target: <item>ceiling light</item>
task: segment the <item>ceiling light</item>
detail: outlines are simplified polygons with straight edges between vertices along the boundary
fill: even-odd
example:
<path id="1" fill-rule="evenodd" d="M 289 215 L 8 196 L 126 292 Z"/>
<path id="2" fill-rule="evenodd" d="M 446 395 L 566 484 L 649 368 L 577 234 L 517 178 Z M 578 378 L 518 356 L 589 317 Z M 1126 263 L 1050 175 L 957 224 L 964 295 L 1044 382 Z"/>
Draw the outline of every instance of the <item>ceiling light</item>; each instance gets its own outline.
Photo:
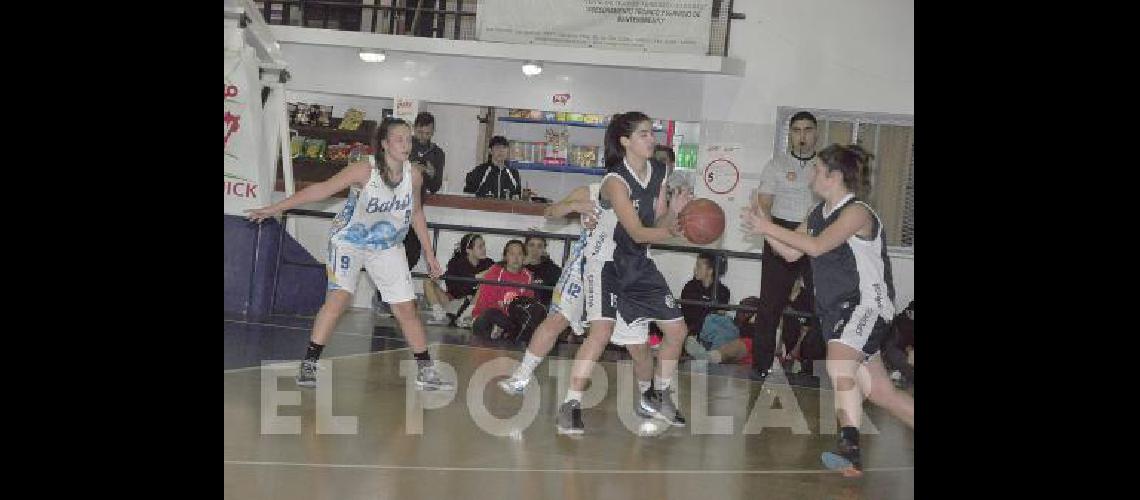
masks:
<path id="1" fill-rule="evenodd" d="M 386 55 L 383 51 L 367 50 L 359 50 L 359 56 L 362 61 L 367 62 L 372 62 L 377 63 L 382 62 L 386 59 Z"/>
<path id="2" fill-rule="evenodd" d="M 533 61 L 528 61 L 522 65 L 522 72 L 528 77 L 537 75 L 541 73 L 543 69 L 541 63 Z"/>

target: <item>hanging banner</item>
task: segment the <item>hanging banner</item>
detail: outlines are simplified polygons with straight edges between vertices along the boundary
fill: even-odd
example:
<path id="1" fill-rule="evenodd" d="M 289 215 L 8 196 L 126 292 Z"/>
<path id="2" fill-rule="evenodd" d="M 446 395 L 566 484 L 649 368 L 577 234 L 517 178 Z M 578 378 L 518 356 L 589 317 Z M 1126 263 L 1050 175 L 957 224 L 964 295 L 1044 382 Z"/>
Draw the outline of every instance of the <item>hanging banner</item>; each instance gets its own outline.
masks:
<path id="1" fill-rule="evenodd" d="M 523 2 L 515 0 L 480 0 L 477 7 L 476 26 L 478 40 L 485 41 L 558 46 L 584 47 L 645 52 L 680 53 L 706 55 L 708 51 L 713 0 L 530 0 Z"/>
<path id="2" fill-rule="evenodd" d="M 414 123 L 415 118 L 418 113 L 418 100 L 399 97 L 394 97 L 394 103 L 395 109 L 394 113 L 395 117 L 405 120 L 410 124 Z"/>
<path id="3" fill-rule="evenodd" d="M 259 167 L 261 154 L 261 104 L 258 59 L 254 49 L 243 44 L 241 30 L 235 30 L 226 36 L 224 70 L 224 213 L 234 215 L 244 215 L 244 210 L 267 205 L 273 188 Z"/>

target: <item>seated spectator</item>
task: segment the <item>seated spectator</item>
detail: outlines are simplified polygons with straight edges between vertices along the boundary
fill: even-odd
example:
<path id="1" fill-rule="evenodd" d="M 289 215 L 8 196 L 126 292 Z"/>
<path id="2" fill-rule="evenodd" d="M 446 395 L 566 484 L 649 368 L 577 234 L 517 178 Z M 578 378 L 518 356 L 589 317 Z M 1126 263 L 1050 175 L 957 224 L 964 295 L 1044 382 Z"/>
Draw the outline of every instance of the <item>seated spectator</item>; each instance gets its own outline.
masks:
<path id="1" fill-rule="evenodd" d="M 801 277 L 794 284 L 790 299 L 789 308 L 806 315 L 783 313 L 780 329 L 780 335 L 784 348 L 784 353 L 778 357 L 785 373 L 793 384 L 814 387 L 818 387 L 819 380 L 814 374 L 814 361 L 824 359 L 826 354 L 826 345 L 820 332 L 818 319 L 814 315 L 812 297 L 807 293 L 801 293 L 803 282 Z M 800 361 L 800 370 L 793 373 L 793 368 L 796 361 Z"/>
<path id="2" fill-rule="evenodd" d="M 508 307 L 513 300 L 520 296 L 535 297 L 534 290 L 528 288 L 485 284 L 477 289 L 472 315 L 474 321 L 472 327 L 474 333 L 478 335 L 486 335 L 493 339 L 498 339 L 505 334 L 509 336 L 514 334 L 517 327 L 509 317 Z M 507 242 L 503 252 L 504 260 L 492 266 L 482 277 L 487 280 L 495 280 L 510 283 L 532 284 L 534 275 L 523 266 L 524 246 L 523 242 L 514 239 Z"/>
<path id="3" fill-rule="evenodd" d="M 790 385 L 809 387 L 819 387 L 819 378 L 814 375 L 814 360 L 823 359 L 826 353 L 826 347 L 818 326 L 818 320 L 813 316 L 803 316 L 796 314 L 788 314 L 785 310 L 780 328 L 780 337 L 784 346 L 784 354 L 779 358 Z M 812 313 L 811 294 L 802 293 L 802 279 L 798 279 L 794 285 L 790 297 L 789 307 L 797 312 Z M 749 347 L 758 330 L 756 313 L 737 311 L 737 323 Z M 759 297 L 748 297 L 740 304 L 759 308 L 760 302 Z M 800 361 L 801 369 L 797 372 L 792 372 L 796 361 Z M 770 351 L 776 351 L 774 345 Z"/>
<path id="4" fill-rule="evenodd" d="M 720 272 L 713 272 L 716 261 L 715 254 L 703 252 L 698 255 L 694 268 L 694 278 L 684 285 L 680 298 L 686 300 L 709 302 L 724 304 L 730 304 L 730 290 L 718 280 L 726 271 L 727 261 L 722 261 Z M 712 313 L 725 314 L 725 310 L 716 310 L 711 307 L 682 304 L 681 308 L 690 336 L 697 336 L 701 330 L 706 319 Z M 655 348 L 659 345 L 662 333 L 655 323 L 650 323 L 650 345 Z M 713 299 L 714 281 L 716 289 L 716 300 Z"/>
<path id="5" fill-rule="evenodd" d="M 710 315 L 703 325 L 699 338 L 686 338 L 685 351 L 695 359 L 704 359 L 713 363 L 738 363 L 750 365 L 753 337 L 757 328 L 756 313 L 745 311 L 737 311 L 735 324 L 727 325 L 712 321 L 717 315 Z M 783 317 L 782 337 L 787 355 L 781 360 L 790 385 L 809 387 L 819 387 L 819 378 L 813 375 L 813 361 L 824 357 L 826 348 L 814 317 L 807 318 L 785 313 Z M 791 308 L 805 313 L 805 303 L 811 298 L 801 292 L 801 280 L 793 287 Z M 758 309 L 761 301 L 758 297 L 746 297 L 739 305 Z M 793 373 L 792 367 L 797 359 L 801 364 L 801 371 Z"/>
<path id="6" fill-rule="evenodd" d="M 477 289 L 477 283 L 448 279 L 444 279 L 446 290 L 440 287 L 438 280 L 424 280 L 424 294 L 432 309 L 433 317 L 428 320 L 428 324 L 447 324 L 447 315 L 451 315 L 453 319 L 462 315 L 472 301 Z M 491 268 L 494 262 L 486 256 L 485 242 L 480 234 L 470 233 L 463 236 L 453 252 L 445 272 L 446 276 L 474 278 Z"/>
<path id="7" fill-rule="evenodd" d="M 563 270 L 551 260 L 546 252 L 547 242 L 544 238 L 537 236 L 528 236 L 525 241 L 526 252 L 525 265 L 532 273 L 534 277 L 534 284 L 541 284 L 553 287 L 558 281 Z M 537 300 L 549 309 L 552 298 L 553 290 L 535 290 Z"/>
<path id="8" fill-rule="evenodd" d="M 898 388 L 903 389 L 914 383 L 913 355 L 914 351 L 914 301 L 912 300 L 904 310 L 899 312 L 892 321 L 890 332 L 884 342 L 882 347 L 884 366 L 891 371 L 890 377 Z"/>
<path id="9" fill-rule="evenodd" d="M 731 299 L 730 291 L 719 279 L 726 271 L 727 262 L 722 259 L 720 269 L 716 269 L 716 255 L 708 252 L 702 252 L 697 257 L 693 272 L 693 279 L 684 285 L 681 295 L 681 299 L 722 304 L 731 304 Z M 714 309 L 706 306 L 682 305 L 682 310 L 690 335 L 699 335 L 705 321 L 710 314 L 714 313 Z M 716 313 L 721 313 L 725 310 L 715 310 Z"/>
<path id="10" fill-rule="evenodd" d="M 705 360 L 711 363 L 737 363 L 751 365 L 752 337 L 747 335 L 742 337 L 740 333 L 754 320 L 753 315 L 744 311 L 737 311 L 736 321 L 729 320 L 726 316 L 718 314 L 712 314 L 707 317 L 698 336 L 690 336 L 686 338 L 684 346 L 685 352 L 695 359 L 700 360 Z M 758 307 L 758 301 L 757 297 L 749 297 L 741 301 L 740 305 L 745 306 Z"/>

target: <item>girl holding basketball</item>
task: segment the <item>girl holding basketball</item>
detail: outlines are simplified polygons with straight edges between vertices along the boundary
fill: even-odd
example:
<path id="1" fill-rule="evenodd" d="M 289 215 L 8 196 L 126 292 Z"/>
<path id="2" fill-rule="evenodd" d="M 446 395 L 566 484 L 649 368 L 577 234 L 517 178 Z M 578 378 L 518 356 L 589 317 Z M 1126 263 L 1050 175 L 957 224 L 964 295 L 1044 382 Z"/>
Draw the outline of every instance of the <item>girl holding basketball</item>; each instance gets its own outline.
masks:
<path id="1" fill-rule="evenodd" d="M 666 166 L 652 159 L 655 141 L 649 116 L 633 111 L 614 116 L 605 132 L 605 157 L 607 173 L 602 180 L 598 204 L 603 211 L 612 212 L 612 223 L 604 225 L 604 218 L 594 230 L 612 233 L 597 251 L 595 258 L 586 261 L 585 299 L 588 316 L 594 316 L 587 338 L 577 351 L 568 394 L 559 409 L 558 428 L 560 433 L 582 434 L 581 398 L 592 369 L 614 332 L 614 321 L 626 322 L 636 329 L 654 320 L 666 336 L 659 349 L 657 372 L 651 388 L 647 389 L 652 415 L 674 425 L 684 425 L 672 396 L 672 380 L 687 332 L 682 313 L 667 284 L 648 252 L 648 244 L 667 240 L 682 233 L 675 217 L 692 197 L 686 191 L 676 195 L 666 210 Z"/>
<path id="2" fill-rule="evenodd" d="M 789 262 L 809 255 L 815 286 L 815 311 L 827 343 L 826 366 L 835 387 L 835 404 L 841 428 L 837 451 L 824 453 L 823 461 L 829 468 L 841 470 L 846 477 L 860 476 L 862 469 L 858 432 L 864 396 L 886 409 L 913 429 L 913 398 L 894 387 L 883 366 L 879 349 L 894 311 L 894 292 L 881 221 L 868 204 L 856 198 L 855 193 L 862 190 L 870 155 L 857 145 L 845 146 L 834 144 L 819 152 L 813 163 L 814 175 L 810 189 L 824 200 L 813 208 L 806 220 L 793 231 L 781 227 L 765 216 L 757 202 L 742 214 L 746 231 L 763 236 L 773 249 Z"/>
<path id="3" fill-rule="evenodd" d="M 378 129 L 380 149 L 365 161 L 350 164 L 328 180 L 311 186 L 279 202 L 264 208 L 249 210 L 248 218 L 256 222 L 303 204 L 323 200 L 346 188 L 351 190 L 344 208 L 334 219 L 330 233 L 328 271 L 328 295 L 314 321 L 312 336 L 296 380 L 300 387 L 315 387 L 318 359 L 338 320 L 351 301 L 361 268 L 365 268 L 392 310 L 419 366 L 416 383 L 419 388 L 431 390 L 455 388 L 453 383 L 441 380 L 428 353 L 424 327 L 417 314 L 414 301 L 415 293 L 403 245 L 409 227 L 414 229 L 424 251 L 432 278 L 438 278 L 442 274 L 433 249 L 422 208 L 420 194 L 424 176 L 408 160 L 411 144 L 411 127 L 402 119 L 385 119 Z"/>
<path id="4" fill-rule="evenodd" d="M 598 321 L 601 313 L 597 303 L 587 312 L 584 285 L 587 281 L 600 279 L 601 266 L 589 266 L 607 246 L 618 221 L 612 210 L 601 210 L 598 206 L 601 183 L 594 183 L 574 189 L 565 199 L 547 207 L 545 214 L 548 218 L 563 217 L 574 212 L 580 213 L 583 228 L 579 240 L 573 245 L 570 256 L 556 285 L 549 314 L 535 330 L 527 347 L 522 361 L 510 378 L 499 381 L 498 385 L 505 393 L 516 396 L 522 395 L 531 381 L 534 370 L 553 347 L 559 333 L 569 326 L 580 336 L 584 331 L 584 320 L 592 325 L 591 329 L 609 327 L 613 331 L 609 342 L 625 347 L 631 356 L 640 396 L 634 411 L 643 418 L 652 418 L 657 406 L 652 399 L 653 359 L 648 346 L 648 325 L 644 324 L 634 327 L 620 320 L 615 323 Z M 565 434 L 579 434 L 583 431 L 568 422 L 559 426 L 559 432 Z M 678 414 L 675 418 L 678 424 L 684 424 L 684 417 Z M 585 276 L 588 265 L 593 274 Z"/>

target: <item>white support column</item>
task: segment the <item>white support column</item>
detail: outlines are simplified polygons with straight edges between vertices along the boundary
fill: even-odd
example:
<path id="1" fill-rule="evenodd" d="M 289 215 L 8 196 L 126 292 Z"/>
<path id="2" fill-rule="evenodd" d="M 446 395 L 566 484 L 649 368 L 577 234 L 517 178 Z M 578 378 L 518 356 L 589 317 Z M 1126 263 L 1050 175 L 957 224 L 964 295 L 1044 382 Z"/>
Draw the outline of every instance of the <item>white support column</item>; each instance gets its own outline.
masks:
<path id="1" fill-rule="evenodd" d="M 286 196 L 292 196 L 295 192 L 294 173 L 292 168 L 287 105 L 285 101 L 285 86 L 280 81 L 280 70 L 273 68 L 266 72 L 261 83 L 270 90 L 265 106 L 263 121 L 265 156 L 268 166 L 269 174 L 266 178 L 268 188 L 267 192 L 271 194 L 276 188 L 277 171 L 276 169 L 278 154 L 280 155 Z M 292 236 L 296 237 L 296 218 L 289 218 L 286 223 L 286 231 Z"/>

